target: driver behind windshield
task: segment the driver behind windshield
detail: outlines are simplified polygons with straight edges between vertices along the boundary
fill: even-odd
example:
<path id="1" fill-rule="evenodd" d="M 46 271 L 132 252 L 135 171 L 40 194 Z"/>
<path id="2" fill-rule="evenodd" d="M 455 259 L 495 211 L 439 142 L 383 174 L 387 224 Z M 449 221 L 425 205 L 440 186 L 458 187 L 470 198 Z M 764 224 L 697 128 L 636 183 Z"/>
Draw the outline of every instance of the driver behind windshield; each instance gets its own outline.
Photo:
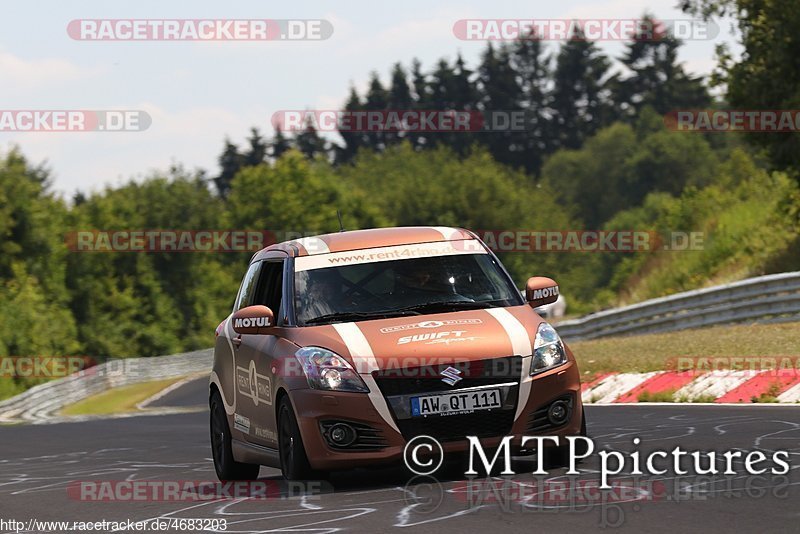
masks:
<path id="1" fill-rule="evenodd" d="M 515 288 L 503 278 L 488 255 L 459 255 L 455 256 L 409 259 L 302 270 L 295 274 L 295 299 L 297 319 L 301 324 L 319 324 L 434 312 L 453 309 L 466 309 L 466 305 L 481 307 L 490 307 L 516 304 L 520 298 Z"/>
<path id="2" fill-rule="evenodd" d="M 317 317 L 339 312 L 352 306 L 352 300 L 345 298 L 343 279 L 335 269 L 320 269 L 307 278 L 307 287 L 300 293 L 302 296 L 301 305 L 303 309 L 303 315 L 308 318 Z"/>
<path id="3" fill-rule="evenodd" d="M 395 282 L 394 295 L 411 299 L 429 299 L 438 295 L 446 296 L 455 294 L 455 287 L 452 279 L 443 278 L 441 272 L 436 278 L 431 272 L 432 265 L 420 263 L 413 261 L 405 261 L 397 264 L 395 271 Z"/>

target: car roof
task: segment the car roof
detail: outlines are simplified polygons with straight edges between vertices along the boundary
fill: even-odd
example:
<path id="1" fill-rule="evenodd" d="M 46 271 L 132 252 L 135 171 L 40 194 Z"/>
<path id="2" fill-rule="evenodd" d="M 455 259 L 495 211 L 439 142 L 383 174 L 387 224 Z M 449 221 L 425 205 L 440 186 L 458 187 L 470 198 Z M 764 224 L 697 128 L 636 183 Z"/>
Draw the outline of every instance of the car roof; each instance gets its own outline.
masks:
<path id="1" fill-rule="evenodd" d="M 306 256 L 334 252 L 339 252 L 371 248 L 412 244 L 463 240 L 477 238 L 472 232 L 461 228 L 432 226 L 411 226 L 407 227 L 390 227 L 338 232 L 306 237 L 274 244 L 263 249 L 254 255 L 253 260 L 258 260 L 274 251 L 282 251 L 291 256 Z"/>

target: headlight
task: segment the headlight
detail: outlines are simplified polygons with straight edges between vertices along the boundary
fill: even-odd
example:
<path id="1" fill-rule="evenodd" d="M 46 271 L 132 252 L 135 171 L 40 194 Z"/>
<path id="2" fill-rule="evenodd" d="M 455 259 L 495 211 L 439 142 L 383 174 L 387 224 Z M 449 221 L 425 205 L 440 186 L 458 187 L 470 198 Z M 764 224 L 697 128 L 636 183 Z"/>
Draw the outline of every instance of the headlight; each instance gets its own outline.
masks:
<path id="1" fill-rule="evenodd" d="M 545 371 L 566 363 L 567 359 L 566 352 L 562 340 L 554 328 L 546 322 L 542 322 L 539 326 L 537 332 L 534 342 L 534 348 L 530 370 L 531 375 Z"/>
<path id="2" fill-rule="evenodd" d="M 337 391 L 368 392 L 370 391 L 352 367 L 344 358 L 329 350 L 317 347 L 305 347 L 298 350 L 295 354 L 303 369 L 310 387 L 316 389 Z"/>

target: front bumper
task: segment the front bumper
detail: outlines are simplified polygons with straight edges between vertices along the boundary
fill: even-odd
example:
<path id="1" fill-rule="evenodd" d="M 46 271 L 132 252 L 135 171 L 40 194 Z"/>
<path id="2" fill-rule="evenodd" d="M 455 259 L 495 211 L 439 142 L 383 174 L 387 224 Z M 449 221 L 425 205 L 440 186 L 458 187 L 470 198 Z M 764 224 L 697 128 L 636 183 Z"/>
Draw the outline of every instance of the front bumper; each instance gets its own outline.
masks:
<path id="1" fill-rule="evenodd" d="M 367 395 L 356 393 L 327 392 L 309 389 L 299 389 L 290 392 L 309 462 L 314 469 L 333 470 L 382 465 L 402 465 L 403 451 L 408 439 L 415 435 L 426 434 L 425 428 L 441 431 L 447 420 L 457 416 L 424 418 L 425 424 L 410 429 L 408 422 L 422 419 L 400 419 L 393 416 L 393 422 L 402 432 L 395 430 L 379 413 Z M 549 435 L 562 437 L 580 434 L 582 413 L 579 372 L 573 359 L 568 364 L 536 376 L 531 381 L 529 395 L 521 411 L 516 409 L 516 401 L 510 408 L 505 396 L 503 408 L 489 412 L 476 412 L 483 420 L 462 433 L 461 429 L 451 426 L 456 435 L 438 435 L 445 454 L 468 451 L 469 445 L 465 435 L 478 435 L 483 446 L 489 448 L 497 446 L 506 435 L 513 435 L 512 445 L 517 448 L 522 435 Z M 351 423 L 357 428 L 367 428 L 368 437 L 363 444 L 343 449 L 332 447 L 323 435 L 330 422 L 343 421 Z M 566 422 L 557 427 L 542 421 L 541 413 L 556 399 L 570 399 L 571 410 Z M 518 397 L 520 388 L 514 385 L 513 391 Z"/>

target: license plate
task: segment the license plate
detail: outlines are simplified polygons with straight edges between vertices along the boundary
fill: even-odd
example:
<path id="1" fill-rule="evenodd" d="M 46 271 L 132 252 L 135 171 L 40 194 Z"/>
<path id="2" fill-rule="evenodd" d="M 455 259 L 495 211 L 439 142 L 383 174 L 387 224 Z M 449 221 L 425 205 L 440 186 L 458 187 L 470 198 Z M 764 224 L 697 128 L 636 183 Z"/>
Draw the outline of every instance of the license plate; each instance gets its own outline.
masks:
<path id="1" fill-rule="evenodd" d="M 412 416 L 443 415 L 471 412 L 481 410 L 487 410 L 501 407 L 501 395 L 499 389 L 491 389 L 470 392 L 441 394 L 411 398 L 411 408 Z"/>

